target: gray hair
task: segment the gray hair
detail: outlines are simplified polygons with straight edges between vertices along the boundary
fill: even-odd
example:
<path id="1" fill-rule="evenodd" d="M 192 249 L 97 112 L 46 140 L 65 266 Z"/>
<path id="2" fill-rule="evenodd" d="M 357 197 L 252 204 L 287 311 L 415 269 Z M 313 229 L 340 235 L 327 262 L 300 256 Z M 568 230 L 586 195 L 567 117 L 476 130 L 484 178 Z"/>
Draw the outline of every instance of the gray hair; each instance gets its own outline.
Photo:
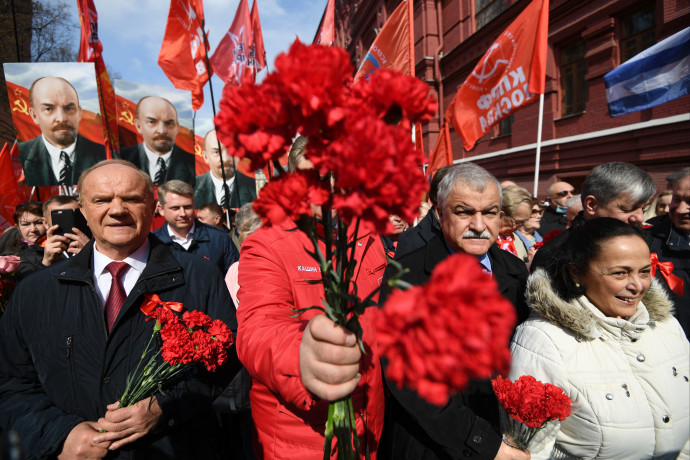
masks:
<path id="1" fill-rule="evenodd" d="M 134 170 L 144 182 L 151 200 L 153 201 L 154 191 L 154 187 L 150 176 L 132 163 L 128 161 L 120 159 L 111 159 L 109 160 L 103 160 L 83 171 L 78 180 L 77 188 L 79 192 L 78 203 L 83 204 L 84 195 L 83 197 L 84 190 L 83 187 L 85 180 L 89 174 L 95 170 L 105 166 L 114 165 L 119 165 L 128 167 Z"/>
<path id="2" fill-rule="evenodd" d="M 599 204 L 605 205 L 625 194 L 637 204 L 641 205 L 650 200 L 656 191 L 655 183 L 648 174 L 637 166 L 623 162 L 610 162 L 595 167 L 583 182 L 581 197 L 584 206 L 584 199 L 588 196 L 593 196 Z"/>
<path id="3" fill-rule="evenodd" d="M 690 167 L 686 167 L 681 169 L 670 174 L 666 177 L 666 181 L 670 183 L 670 188 L 674 188 L 676 184 L 690 175 Z"/>
<path id="4" fill-rule="evenodd" d="M 261 225 L 261 219 L 253 209 L 253 203 L 246 203 L 241 206 L 237 212 L 235 219 L 235 225 L 239 233 L 244 232 L 252 232 Z"/>
<path id="5" fill-rule="evenodd" d="M 438 204 L 438 209 L 442 211 L 445 207 L 449 196 L 456 184 L 465 185 L 476 191 L 483 192 L 492 183 L 496 188 L 499 196 L 501 208 L 503 204 L 503 201 L 500 184 L 497 179 L 484 168 L 473 163 L 468 162 L 454 165 L 450 168 L 439 184 L 437 200 Z"/>
<path id="6" fill-rule="evenodd" d="M 509 186 L 502 190 L 502 211 L 508 216 L 513 217 L 519 204 L 523 202 L 529 203 L 531 207 L 535 201 L 527 190 L 520 186 L 517 185 L 513 186 Z"/>
<path id="7" fill-rule="evenodd" d="M 566 208 L 572 206 L 577 203 L 580 203 L 581 205 L 582 199 L 580 194 L 578 194 L 574 196 L 565 201 Z"/>
<path id="8" fill-rule="evenodd" d="M 193 190 L 191 186 L 185 182 L 180 180 L 170 180 L 161 185 L 158 190 L 158 200 L 162 207 L 166 204 L 167 194 L 170 193 L 176 194 L 182 196 L 194 198 L 194 194 Z"/>

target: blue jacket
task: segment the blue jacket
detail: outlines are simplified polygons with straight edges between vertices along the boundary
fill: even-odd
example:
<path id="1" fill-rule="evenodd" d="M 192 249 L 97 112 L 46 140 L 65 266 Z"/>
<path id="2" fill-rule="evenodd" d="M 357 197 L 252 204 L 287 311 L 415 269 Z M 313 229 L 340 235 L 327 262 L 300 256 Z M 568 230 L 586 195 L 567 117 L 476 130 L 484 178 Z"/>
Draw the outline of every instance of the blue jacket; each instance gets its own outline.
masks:
<path id="1" fill-rule="evenodd" d="M 195 218 L 195 231 L 192 244 L 187 251 L 180 245 L 172 241 L 168 229 L 167 223 L 152 233 L 165 244 L 174 249 L 187 252 L 204 257 L 216 266 L 224 277 L 227 272 L 231 264 L 239 260 L 239 253 L 226 232 L 211 226 L 202 223 Z"/>
<path id="2" fill-rule="evenodd" d="M 82 421 L 95 421 L 106 413 L 106 406 L 118 400 L 125 387 L 127 375 L 134 370 L 152 333 L 152 324 L 140 310 L 145 293 L 156 293 L 164 301 L 182 302 L 184 310 L 199 310 L 225 322 L 234 331 L 237 326 L 234 308 L 225 284 L 215 269 L 193 256 L 169 249 L 154 237 L 149 236 L 150 252 L 146 267 L 123 304 L 112 330 L 109 334 L 105 325 L 102 302 L 95 290 L 92 267 L 93 241 L 74 257 L 36 272 L 18 283 L 0 323 L 0 431 L 17 430 L 21 436 L 23 454 L 26 459 L 55 458 L 71 429 Z M 239 367 L 234 347 L 229 352 L 227 364 L 212 374 L 202 370 L 187 372 L 177 383 L 164 387 L 165 394 L 156 395 L 164 415 L 159 427 L 141 439 L 111 453 L 107 458 L 140 459 L 177 458 L 182 459 L 213 458 L 218 427 L 210 404 Z"/>

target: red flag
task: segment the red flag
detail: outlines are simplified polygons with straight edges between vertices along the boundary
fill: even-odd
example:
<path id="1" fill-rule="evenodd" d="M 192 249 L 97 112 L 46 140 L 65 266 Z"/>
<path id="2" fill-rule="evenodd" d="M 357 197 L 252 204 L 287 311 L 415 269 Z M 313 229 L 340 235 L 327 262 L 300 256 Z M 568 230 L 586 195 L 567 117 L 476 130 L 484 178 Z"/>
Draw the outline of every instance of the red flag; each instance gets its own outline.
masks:
<path id="1" fill-rule="evenodd" d="M 78 56 L 78 62 L 94 62 L 96 55 L 102 52 L 102 45 L 97 33 L 97 12 L 92 0 L 77 0 L 77 5 L 80 13 L 81 35 L 80 46 Z"/>
<path id="2" fill-rule="evenodd" d="M 335 30 L 334 25 L 335 7 L 334 0 L 328 0 L 326 8 L 313 43 L 315 44 L 332 45 L 335 40 Z"/>
<path id="3" fill-rule="evenodd" d="M 236 15 L 230 28 L 218 45 L 210 61 L 214 72 L 227 84 L 240 86 L 242 77 L 247 68 L 248 60 L 248 52 L 251 48 L 252 42 L 252 24 L 249 9 L 247 4 L 247 0 L 240 0 Z"/>
<path id="4" fill-rule="evenodd" d="M 0 153 L 0 228 L 3 230 L 13 225 L 13 216 L 16 206 L 25 200 L 16 180 L 14 176 L 10 150 L 6 142 Z M 13 149 L 15 149 L 17 145 L 15 141 Z"/>
<path id="5" fill-rule="evenodd" d="M 355 82 L 379 68 L 398 70 L 406 75 L 414 75 L 414 41 L 412 0 L 403 0 L 385 23 L 374 42 L 371 46 L 354 78 Z"/>
<path id="6" fill-rule="evenodd" d="M 206 67 L 206 49 L 204 40 L 203 23 L 204 18 L 202 0 L 171 0 L 168 18 L 164 37 L 158 59 L 158 64 L 176 88 L 192 91 L 193 110 L 197 111 L 203 104 L 204 99 L 203 88 L 210 77 Z"/>
<path id="7" fill-rule="evenodd" d="M 423 141 L 422 131 L 422 127 L 421 122 L 416 122 L 414 126 L 415 126 L 415 132 L 414 130 L 415 138 L 415 149 L 419 151 L 426 156 L 424 152 Z"/>
<path id="8" fill-rule="evenodd" d="M 461 136 L 466 150 L 472 149 L 477 140 L 481 137 L 494 125 L 535 100 L 534 94 L 544 94 L 548 27 L 549 0 L 534 0 L 498 38 L 480 60 L 459 90 L 448 109 L 447 117 Z"/>
<path id="9" fill-rule="evenodd" d="M 252 47 L 255 71 L 257 73 L 265 67 L 266 67 L 266 60 L 265 58 L 266 54 L 263 39 L 259 14 L 257 0 L 254 0 L 251 12 L 251 18 L 253 42 Z"/>
<path id="10" fill-rule="evenodd" d="M 427 175 L 430 181 L 437 170 L 445 166 L 453 163 L 453 158 L 450 140 L 449 130 L 447 122 L 444 122 L 439 133 L 436 144 L 429 158 L 427 173 Z"/>
<path id="11" fill-rule="evenodd" d="M 119 149 L 119 141 L 117 125 L 116 104 L 115 94 L 102 56 L 103 48 L 97 33 L 97 12 L 93 0 L 76 0 L 80 14 L 81 30 L 81 39 L 78 57 L 78 62 L 95 62 L 99 99 L 102 116 L 103 129 L 106 135 L 106 151 L 108 159 L 112 158 L 111 151 Z"/>

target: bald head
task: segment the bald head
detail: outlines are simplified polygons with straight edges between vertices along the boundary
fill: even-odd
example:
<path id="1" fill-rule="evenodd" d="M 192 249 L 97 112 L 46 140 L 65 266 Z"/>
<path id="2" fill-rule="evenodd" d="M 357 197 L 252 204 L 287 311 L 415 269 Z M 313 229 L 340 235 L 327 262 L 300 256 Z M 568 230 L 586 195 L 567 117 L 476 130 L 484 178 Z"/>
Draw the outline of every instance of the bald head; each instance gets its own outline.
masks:
<path id="1" fill-rule="evenodd" d="M 554 210 L 559 206 L 567 207 L 566 203 L 568 199 L 574 196 L 575 192 L 574 187 L 570 184 L 566 182 L 559 181 L 554 183 L 548 188 L 547 193 L 549 200 L 550 205 Z"/>
<path id="2" fill-rule="evenodd" d="M 78 95 L 74 87 L 65 79 L 58 77 L 44 77 L 32 82 L 29 95 L 30 103 L 29 114 L 34 122 L 40 127 L 42 134 L 50 144 L 62 149 L 68 147 L 76 142 L 82 112 L 79 103 Z"/>
<path id="3" fill-rule="evenodd" d="M 225 174 L 225 179 L 227 180 L 233 177 L 235 173 L 236 159 L 228 154 L 228 149 L 221 143 L 217 140 L 216 130 L 210 130 L 204 138 L 202 156 L 209 166 L 211 173 L 218 179 L 223 179 L 223 169 Z M 222 163 L 221 160 L 221 151 L 222 153 Z M 221 150 L 218 149 L 220 145 Z"/>
<path id="4" fill-rule="evenodd" d="M 139 101 L 136 108 L 136 113 L 135 126 L 143 138 L 145 145 L 156 154 L 163 155 L 170 152 L 173 147 L 175 139 L 179 131 L 176 108 L 167 100 L 163 98 L 154 96 L 147 96 Z"/>
<path id="5" fill-rule="evenodd" d="M 151 227 L 155 205 L 149 178 L 130 163 L 118 159 L 101 162 L 85 171 L 80 178 L 79 187 L 81 208 L 96 241 L 96 248 L 102 253 L 115 260 L 122 260 L 137 250 L 146 240 Z"/>

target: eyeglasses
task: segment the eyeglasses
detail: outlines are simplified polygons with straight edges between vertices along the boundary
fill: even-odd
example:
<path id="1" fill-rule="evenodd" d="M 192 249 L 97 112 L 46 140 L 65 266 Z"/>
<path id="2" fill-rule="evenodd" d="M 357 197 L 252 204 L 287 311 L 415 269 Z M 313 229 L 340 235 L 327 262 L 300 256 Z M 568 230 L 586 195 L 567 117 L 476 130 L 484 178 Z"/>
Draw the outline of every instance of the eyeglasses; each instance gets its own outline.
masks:
<path id="1" fill-rule="evenodd" d="M 571 189 L 573 190 L 566 190 L 554 193 L 553 196 L 553 197 L 562 198 L 570 194 L 574 196 L 576 192 L 575 189 Z"/>
<path id="2" fill-rule="evenodd" d="M 531 212 L 531 216 L 543 215 L 544 213 L 544 209 L 533 209 Z"/>
<path id="3" fill-rule="evenodd" d="M 518 220 L 511 216 L 505 216 L 508 217 L 514 224 L 514 226 L 519 227 L 520 227 L 526 223 L 528 221 L 526 220 Z"/>

